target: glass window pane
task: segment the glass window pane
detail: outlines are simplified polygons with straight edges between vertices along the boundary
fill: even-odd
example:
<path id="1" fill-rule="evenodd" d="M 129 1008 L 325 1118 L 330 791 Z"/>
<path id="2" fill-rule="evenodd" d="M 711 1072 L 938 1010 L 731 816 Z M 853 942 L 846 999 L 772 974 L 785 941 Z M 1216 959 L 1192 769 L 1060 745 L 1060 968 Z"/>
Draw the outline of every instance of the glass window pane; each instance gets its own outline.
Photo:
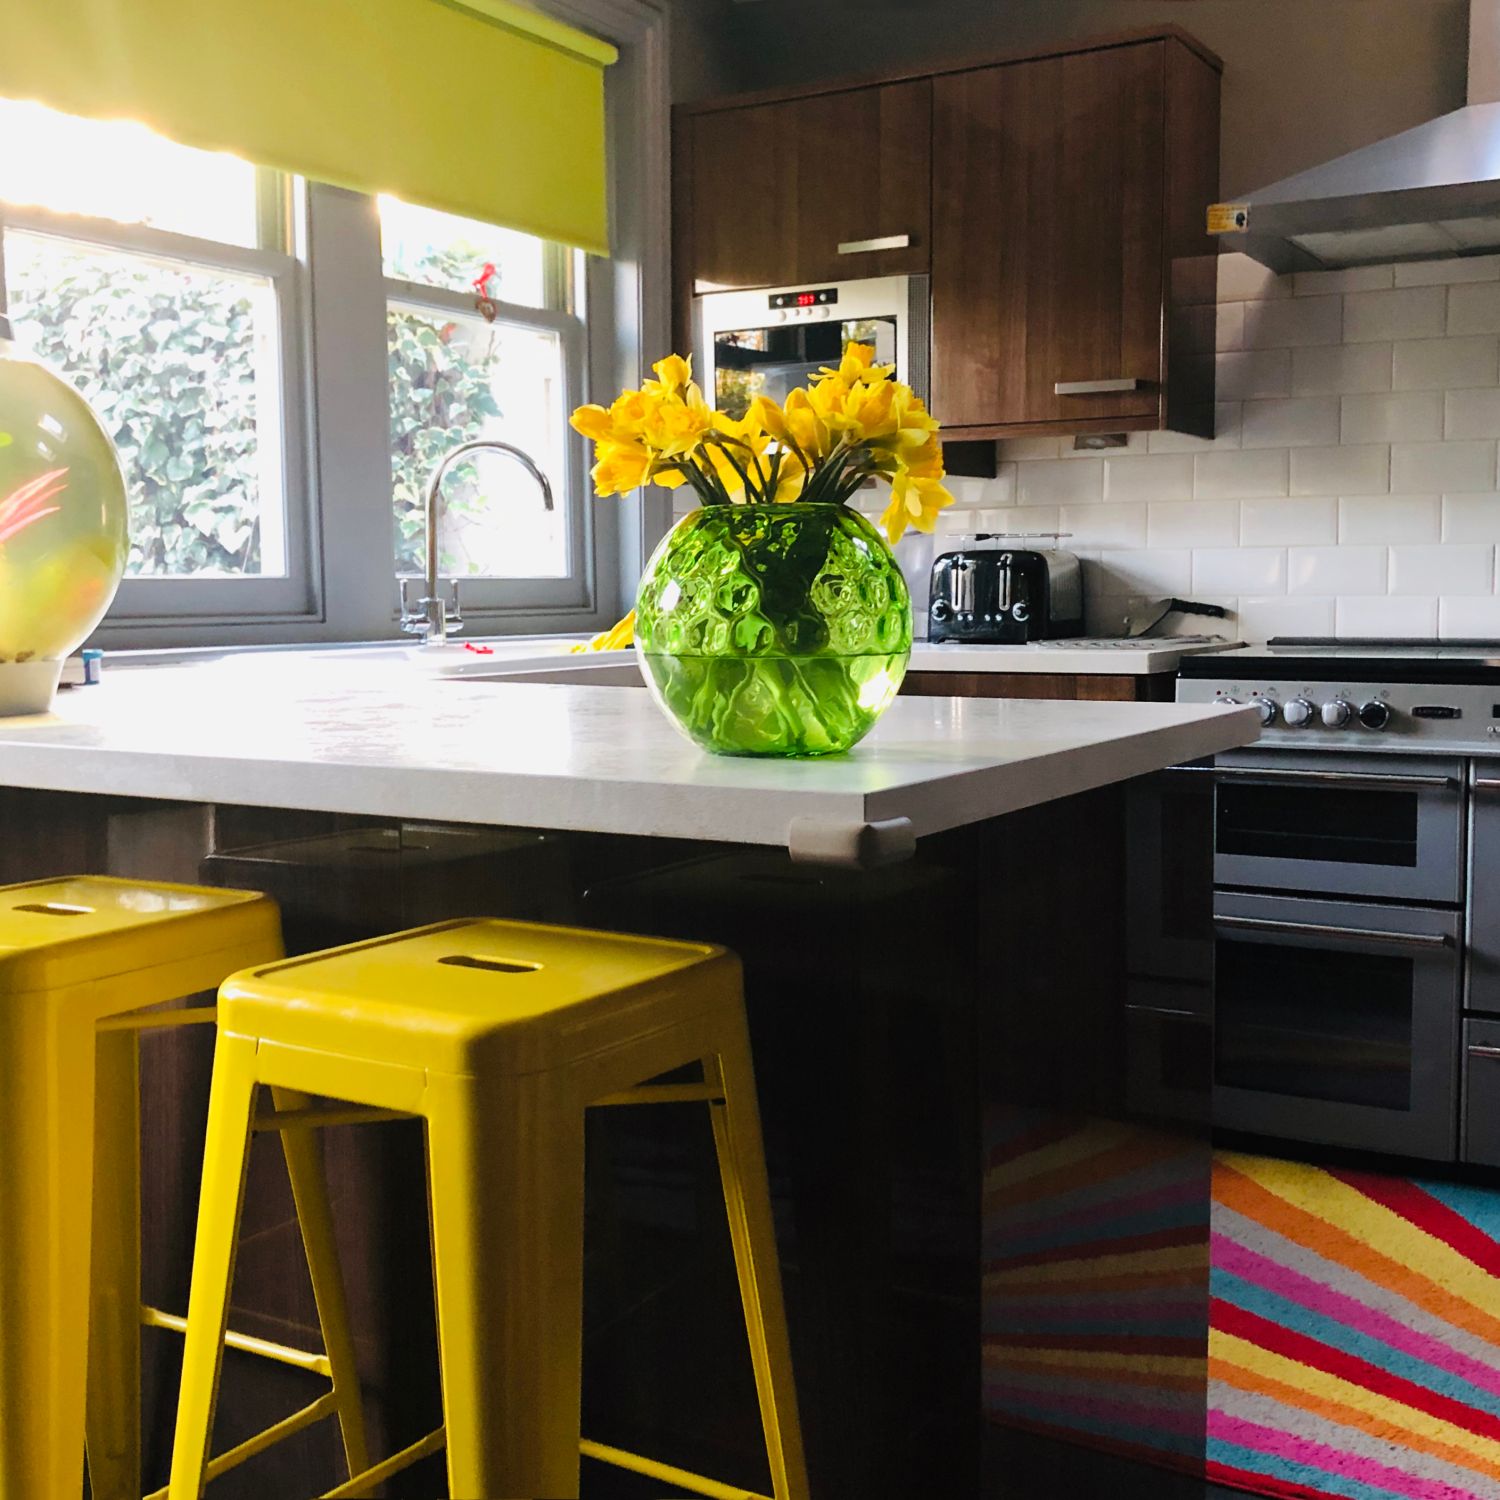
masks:
<path id="1" fill-rule="evenodd" d="M 385 194 L 379 199 L 385 274 L 394 279 L 461 292 L 471 292 L 489 264 L 496 270 L 487 287 L 488 296 L 523 307 L 546 307 L 546 242 L 533 236 L 430 209 L 412 206 Z"/>
<path id="2" fill-rule="evenodd" d="M 11 231 L 3 242 L 11 318 L 17 340 L 71 379 L 91 402 L 119 447 L 130 491 L 130 574 L 176 577 L 211 575 L 286 575 L 285 511 L 282 490 L 278 343 L 274 289 L 264 278 L 186 267 L 148 257 L 83 246 L 60 238 Z"/>
<path id="3" fill-rule="evenodd" d="M 232 156 L 180 146 L 135 123 L 83 120 L 33 104 L 0 99 L 0 199 L 21 205 L 140 224 L 249 248 L 257 244 L 256 172 L 253 166 Z"/>
<path id="4" fill-rule="evenodd" d="M 422 574 L 425 570 L 424 490 L 435 465 L 452 446 L 475 437 L 495 437 L 514 444 L 530 454 L 552 483 L 556 509 L 545 511 L 536 484 L 519 465 L 504 457 L 480 455 L 450 470 L 444 485 L 445 506 L 440 558 L 445 575 L 526 578 L 566 577 L 570 571 L 567 532 L 565 385 L 561 340 L 551 332 L 443 314 L 412 305 L 392 304 L 388 324 L 397 573 Z"/>

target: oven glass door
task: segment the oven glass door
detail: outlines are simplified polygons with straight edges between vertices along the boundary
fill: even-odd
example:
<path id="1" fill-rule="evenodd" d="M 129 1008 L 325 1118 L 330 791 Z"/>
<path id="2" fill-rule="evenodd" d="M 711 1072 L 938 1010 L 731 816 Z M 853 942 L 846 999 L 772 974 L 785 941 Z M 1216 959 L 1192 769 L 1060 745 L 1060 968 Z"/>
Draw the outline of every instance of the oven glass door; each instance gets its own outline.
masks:
<path id="1" fill-rule="evenodd" d="M 1216 764 L 1215 884 L 1457 904 L 1461 900 L 1463 872 L 1461 763 L 1402 757 L 1297 755 L 1253 753 Z"/>
<path id="2" fill-rule="evenodd" d="M 1215 897 L 1215 968 L 1214 1118 L 1217 1125 L 1238 1130 L 1431 1159 L 1455 1158 L 1460 1007 L 1459 916 L 1456 912 L 1220 892 Z"/>
<path id="3" fill-rule="evenodd" d="M 764 395 L 781 404 L 793 388 L 815 381 L 820 367 L 837 367 L 847 343 L 858 342 L 874 346 L 876 364 L 897 364 L 897 314 L 885 316 L 838 319 L 783 325 L 720 330 L 713 333 L 714 406 L 737 420 L 745 415 L 753 397 Z M 898 368 L 897 378 L 905 378 Z"/>

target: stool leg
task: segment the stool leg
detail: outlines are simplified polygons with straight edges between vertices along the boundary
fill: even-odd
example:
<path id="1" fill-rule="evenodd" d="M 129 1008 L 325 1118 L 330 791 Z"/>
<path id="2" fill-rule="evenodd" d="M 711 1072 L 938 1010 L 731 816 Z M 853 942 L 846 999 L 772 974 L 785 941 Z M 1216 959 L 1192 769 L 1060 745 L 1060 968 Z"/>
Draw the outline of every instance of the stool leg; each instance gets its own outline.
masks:
<path id="1" fill-rule="evenodd" d="M 90 1491 L 95 1500 L 139 1500 L 141 1455 L 140 1371 L 141 1367 L 139 1033 L 132 1031 L 99 1033 L 96 1043 L 94 1200 L 87 1414 L 87 1448 Z"/>
<path id="2" fill-rule="evenodd" d="M 725 1102 L 711 1106 L 711 1116 L 756 1383 L 775 1500 L 810 1500 L 782 1293 L 773 1218 L 747 1033 L 741 1024 L 727 1033 L 720 1054 L 703 1059 L 705 1080 L 722 1088 Z"/>
<path id="3" fill-rule="evenodd" d="M 543 1073 L 487 1087 L 483 1080 L 431 1079 L 427 1093 L 433 1243 L 450 1494 L 505 1500 L 571 1500 L 579 1494 L 582 1316 L 584 1157 L 583 1110 L 558 1082 Z"/>
<path id="4" fill-rule="evenodd" d="M 243 1198 L 256 1079 L 256 1048 L 252 1040 L 220 1031 L 216 1044 L 188 1314 L 169 1488 L 169 1500 L 199 1500 L 203 1490 L 222 1362 L 222 1354 Z"/>
<path id="5" fill-rule="evenodd" d="M 329 1361 L 344 1449 L 350 1476 L 362 1473 L 369 1465 L 360 1386 L 344 1282 L 333 1231 L 333 1218 L 316 1133 L 305 1128 L 279 1132 L 307 1258 L 325 1350 Z M 309 1095 L 277 1086 L 271 1090 L 277 1110 L 294 1110 L 311 1104 Z"/>

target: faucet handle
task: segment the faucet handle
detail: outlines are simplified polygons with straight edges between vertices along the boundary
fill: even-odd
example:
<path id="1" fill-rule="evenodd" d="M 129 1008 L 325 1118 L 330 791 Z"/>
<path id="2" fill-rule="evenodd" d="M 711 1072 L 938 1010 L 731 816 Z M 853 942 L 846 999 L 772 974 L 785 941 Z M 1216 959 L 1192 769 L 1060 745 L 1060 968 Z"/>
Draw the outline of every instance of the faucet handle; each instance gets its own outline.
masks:
<path id="1" fill-rule="evenodd" d="M 447 626 L 450 630 L 461 631 L 464 625 L 459 579 L 450 580 L 451 597 L 451 605 L 444 599 L 442 606 Z"/>
<path id="2" fill-rule="evenodd" d="M 412 600 L 412 587 L 423 585 L 423 580 L 409 576 L 401 576 L 397 578 L 399 597 L 400 621 L 403 630 L 412 633 L 426 628 L 428 617 L 420 599 Z"/>

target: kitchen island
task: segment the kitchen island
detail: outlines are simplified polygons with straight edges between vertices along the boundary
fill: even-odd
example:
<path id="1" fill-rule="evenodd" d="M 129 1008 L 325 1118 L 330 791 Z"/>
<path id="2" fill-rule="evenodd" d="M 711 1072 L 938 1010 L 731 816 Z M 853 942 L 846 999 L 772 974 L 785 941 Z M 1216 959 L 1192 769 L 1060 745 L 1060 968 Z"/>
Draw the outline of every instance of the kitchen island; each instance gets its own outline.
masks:
<path id="1" fill-rule="evenodd" d="M 268 653 L 201 665 L 126 671 L 62 697 L 53 715 L 0 722 L 0 881 L 78 870 L 261 887 L 282 902 L 289 947 L 298 951 L 463 913 L 514 916 L 725 942 L 743 956 L 807 1447 L 818 1497 L 1070 1493 L 1120 1478 L 1047 1342 L 1037 1308 L 1087 1333 L 1088 1302 L 1054 1306 L 1083 1191 L 1094 1244 L 1121 1250 L 1156 1204 L 1171 1201 L 1168 1317 L 1180 1365 L 1198 1345 L 1183 1319 L 1205 1302 L 1208 1146 L 1190 1126 L 1154 1118 L 1132 1087 L 1125 998 L 1131 797 L 1155 771 L 1253 741 L 1254 712 L 1220 707 L 903 699 L 850 756 L 801 764 L 713 759 L 678 738 L 639 689 L 433 678 L 309 653 Z M 705 1122 L 672 1107 L 590 1119 L 585 1429 L 589 1436 L 762 1488 L 755 1405 Z M 400 1446 L 431 1424 L 436 1382 L 419 1130 L 399 1124 L 325 1133 L 377 1452 Z M 209 1056 L 200 1027 L 150 1034 L 143 1055 L 147 1300 L 183 1306 Z M 252 1168 L 232 1324 L 248 1333 L 306 1336 L 312 1309 L 279 1163 L 261 1141 Z M 320 1429 L 222 1481 L 215 1496 L 316 1492 L 339 1480 L 335 1434 Z M 299 1372 L 229 1359 L 216 1449 L 304 1399 Z M 1178 1375 L 1155 1410 L 1160 1441 L 1138 1445 L 1192 1481 L 1205 1384 Z M 173 1349 L 147 1343 L 147 1487 L 160 1482 L 175 1376 Z M 628 1476 L 585 1469 L 585 1496 L 657 1495 Z M 1147 1364 L 1160 1352 L 1148 1302 L 1131 1301 Z M 1171 1469 L 1148 1469 L 1141 1493 L 1176 1494 Z M 441 1494 L 441 1467 L 413 1476 L 405 1493 Z M 1182 860 L 1207 856 L 1188 827 L 1174 833 Z"/>

